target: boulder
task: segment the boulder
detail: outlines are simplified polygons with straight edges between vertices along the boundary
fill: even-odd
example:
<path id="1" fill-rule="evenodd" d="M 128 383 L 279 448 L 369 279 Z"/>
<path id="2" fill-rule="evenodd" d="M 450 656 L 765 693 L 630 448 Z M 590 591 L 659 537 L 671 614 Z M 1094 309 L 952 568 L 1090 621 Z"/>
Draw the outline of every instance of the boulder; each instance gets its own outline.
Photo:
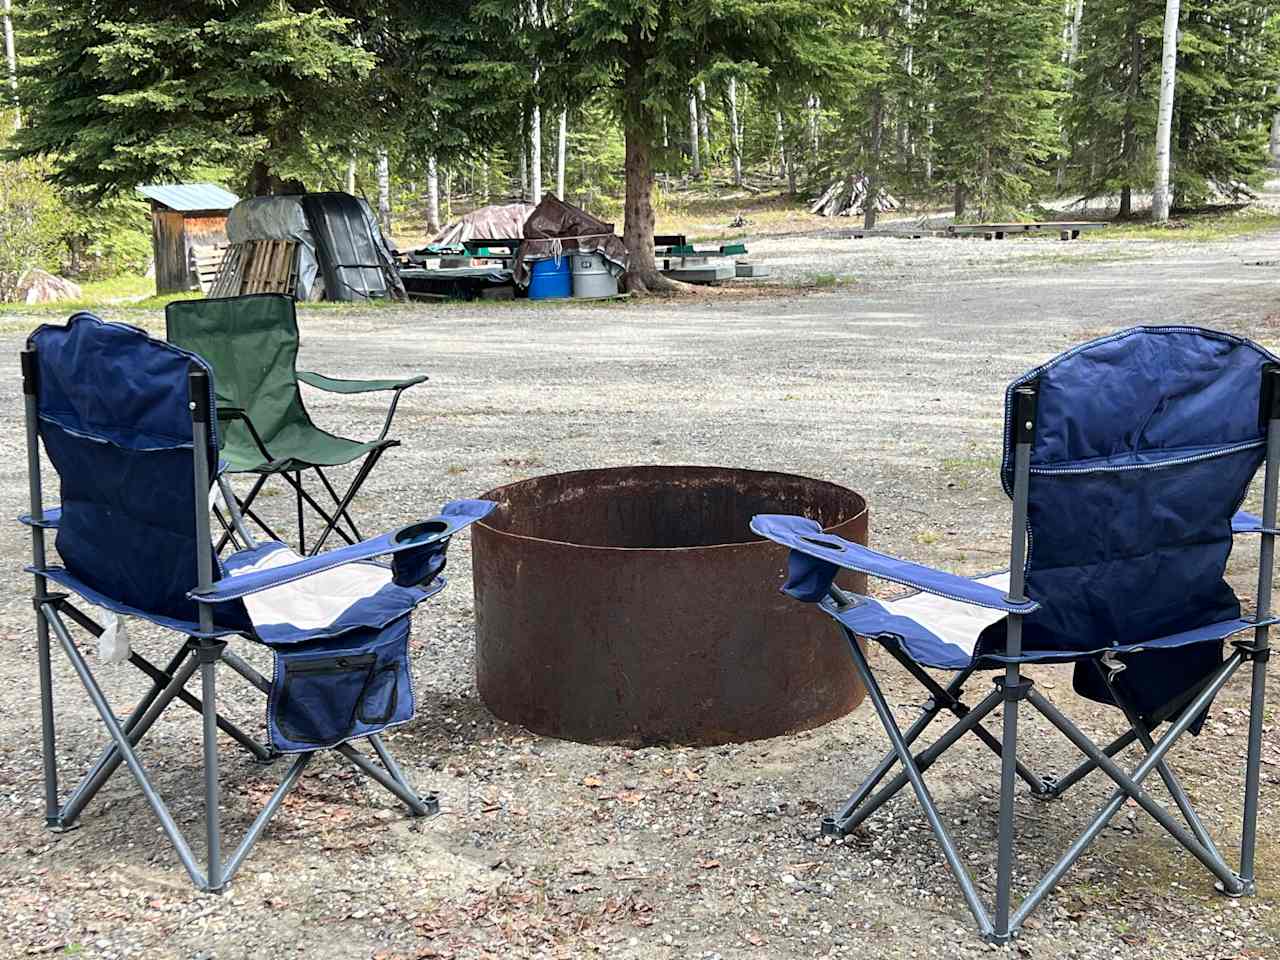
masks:
<path id="1" fill-rule="evenodd" d="M 25 272 L 19 280 L 17 290 L 17 299 L 28 304 L 48 303 L 67 300 L 79 300 L 82 296 L 82 291 L 79 285 L 71 281 L 51 274 L 41 269 L 33 268 Z"/>

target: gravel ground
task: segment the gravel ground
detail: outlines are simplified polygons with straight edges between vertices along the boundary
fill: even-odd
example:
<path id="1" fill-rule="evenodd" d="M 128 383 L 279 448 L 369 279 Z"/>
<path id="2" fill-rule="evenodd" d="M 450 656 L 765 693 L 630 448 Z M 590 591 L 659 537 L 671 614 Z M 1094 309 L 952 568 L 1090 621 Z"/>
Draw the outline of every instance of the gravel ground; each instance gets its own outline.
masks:
<path id="1" fill-rule="evenodd" d="M 1008 948 L 981 943 L 913 798 L 902 794 L 845 844 L 829 845 L 815 837 L 819 815 L 839 802 L 884 748 L 870 705 L 810 733 L 711 749 L 587 746 L 541 738 L 492 718 L 475 696 L 469 542 L 454 544 L 449 589 L 414 617 L 419 717 L 387 738 L 414 783 L 442 794 L 443 816 L 415 823 L 337 759 L 318 759 L 224 897 L 194 894 L 133 783 L 122 773 L 106 786 L 75 832 L 57 836 L 43 830 L 26 543 L 16 526 L 0 527 L 0 626 L 10 652 L 0 667 L 0 940 L 7 955 L 218 958 L 305 956 L 354 958 L 489 957 L 971 957 L 993 952 L 1033 957 L 1280 957 L 1279 745 L 1268 713 L 1258 897 L 1239 901 L 1217 897 L 1206 874 L 1137 808 L 1125 808 Z M 869 497 L 874 545 L 969 574 L 998 567 L 1007 549 L 1008 507 L 996 480 L 1002 385 L 1016 373 L 1085 338 L 1141 322 L 1197 322 L 1241 333 L 1280 349 L 1280 235 L 1211 244 L 776 239 L 752 246 L 786 284 L 823 272 L 858 280 L 826 291 L 593 306 L 511 305 L 302 310 L 303 366 L 339 376 L 389 376 L 424 370 L 433 380 L 405 395 L 395 432 L 406 441 L 371 479 L 357 513 L 371 531 L 431 513 L 442 501 L 543 472 L 628 463 L 708 463 L 784 469 L 845 483 Z M 1174 752 L 1174 765 L 1226 849 L 1237 843 L 1246 691 L 1241 676 L 1222 693 L 1206 735 Z M 957 746 L 930 775 L 937 800 L 990 900 L 998 766 L 977 741 Z M 1092 778 L 1052 806 L 1018 798 L 1020 890 L 1025 890 L 1103 801 L 1105 784 Z M 198 719 L 175 707 L 141 750 L 181 825 L 199 838 Z M 65 661 L 57 660 L 61 761 L 67 783 L 95 755 L 102 731 Z M 224 822 L 235 837 L 273 787 L 281 765 L 261 769 L 223 743 Z M 0 367 L 0 410 L 6 411 L 0 486 L 7 516 L 25 508 L 17 362 Z M 1120 716 L 1074 697 L 1065 668 L 1036 670 L 1039 686 L 1098 738 L 1120 731 Z M 377 431 L 377 399 L 307 397 L 316 420 L 351 436 Z M 1070 768 L 1073 751 L 1041 721 L 1024 722 L 1026 759 L 1043 772 Z M 261 698 L 225 671 L 219 690 L 231 718 L 260 727 Z M 900 723 L 912 720 L 918 690 L 877 654 Z M 121 713 L 144 688 L 134 673 L 105 665 L 98 674 Z M 171 651 L 174 638 L 136 626 L 135 645 L 156 660 Z M 1229 570 L 1241 596 L 1253 597 L 1253 567 L 1242 549 Z M 11 358 L 31 323 L 19 318 L 0 332 Z M 282 495 L 263 502 L 284 518 L 290 504 Z"/>

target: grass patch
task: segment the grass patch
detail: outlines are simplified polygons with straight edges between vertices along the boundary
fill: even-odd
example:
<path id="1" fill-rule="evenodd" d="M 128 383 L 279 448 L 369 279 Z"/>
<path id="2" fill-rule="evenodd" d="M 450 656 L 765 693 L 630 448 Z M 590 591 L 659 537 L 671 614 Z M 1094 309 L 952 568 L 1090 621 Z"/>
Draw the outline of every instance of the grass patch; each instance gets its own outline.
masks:
<path id="1" fill-rule="evenodd" d="M 1157 225 L 1137 220 L 1113 223 L 1107 230 L 1085 232 L 1080 239 L 1087 242 L 1135 239 L 1201 242 L 1229 239 L 1280 230 L 1280 212 L 1253 206 L 1234 205 L 1229 207 L 1208 208 L 1174 215 L 1167 224 Z"/>

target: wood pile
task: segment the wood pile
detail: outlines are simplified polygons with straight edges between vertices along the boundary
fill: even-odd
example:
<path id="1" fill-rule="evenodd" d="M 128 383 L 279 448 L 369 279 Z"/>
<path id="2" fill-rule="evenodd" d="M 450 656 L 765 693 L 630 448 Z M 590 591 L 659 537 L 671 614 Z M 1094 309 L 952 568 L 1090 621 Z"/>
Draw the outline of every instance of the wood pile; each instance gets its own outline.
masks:
<path id="1" fill-rule="evenodd" d="M 298 251 L 296 242 L 285 240 L 255 240 L 228 246 L 222 259 L 216 278 L 208 292 L 209 297 L 228 297 L 257 293 L 282 293 L 295 296 L 298 279 Z"/>
<path id="2" fill-rule="evenodd" d="M 868 188 L 868 178 L 862 174 L 854 174 L 833 182 L 810 207 L 810 213 L 825 216 L 849 216 L 863 214 Z M 899 202 L 888 193 L 882 191 L 877 204 L 878 211 L 883 212 L 898 210 Z"/>

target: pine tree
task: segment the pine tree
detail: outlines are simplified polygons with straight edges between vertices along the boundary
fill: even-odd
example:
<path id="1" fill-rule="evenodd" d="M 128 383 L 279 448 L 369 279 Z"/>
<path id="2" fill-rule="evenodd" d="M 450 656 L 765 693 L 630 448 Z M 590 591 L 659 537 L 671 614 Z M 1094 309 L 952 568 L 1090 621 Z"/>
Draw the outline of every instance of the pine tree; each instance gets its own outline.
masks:
<path id="1" fill-rule="evenodd" d="M 1057 151 L 1058 123 L 1054 107 L 1061 98 L 1062 70 L 1060 58 L 1063 11 L 1061 0 L 931 0 L 922 19 L 915 60 L 924 75 L 933 124 L 932 147 L 935 174 L 953 187 L 957 217 L 972 207 L 981 220 L 1024 207 L 1045 179 L 1044 162 Z"/>
<path id="2" fill-rule="evenodd" d="M 252 190 L 265 193 L 292 158 L 303 156 L 309 144 L 330 142 L 356 120 L 348 94 L 374 66 L 374 56 L 358 44 L 349 21 L 319 4 L 294 0 L 242 0 L 234 6 L 218 0 L 191 0 L 178 4 L 153 0 L 35 0 L 23 6 L 23 27 L 30 61 L 18 91 L 26 122 L 14 140 L 13 154 L 20 157 L 52 157 L 56 162 L 55 181 L 99 195 L 125 190 L 141 183 L 184 176 L 197 168 L 223 165 L 241 170 L 253 162 Z"/>
<path id="3" fill-rule="evenodd" d="M 1064 113 L 1067 136 L 1071 145 L 1069 186 L 1084 198 L 1120 195 L 1120 217 L 1131 215 L 1133 187 L 1149 185 L 1154 176 L 1154 140 L 1157 116 L 1163 9 L 1163 0 L 1090 0 L 1084 4 L 1075 77 Z"/>
<path id="4" fill-rule="evenodd" d="M 1173 124 L 1172 191 L 1176 206 L 1201 203 L 1215 192 L 1235 199 L 1249 194 L 1251 187 L 1259 186 L 1268 162 L 1267 148 L 1270 117 L 1276 108 L 1275 81 L 1280 72 L 1280 37 L 1275 26 L 1274 5 L 1243 0 L 1183 0 Z"/>

